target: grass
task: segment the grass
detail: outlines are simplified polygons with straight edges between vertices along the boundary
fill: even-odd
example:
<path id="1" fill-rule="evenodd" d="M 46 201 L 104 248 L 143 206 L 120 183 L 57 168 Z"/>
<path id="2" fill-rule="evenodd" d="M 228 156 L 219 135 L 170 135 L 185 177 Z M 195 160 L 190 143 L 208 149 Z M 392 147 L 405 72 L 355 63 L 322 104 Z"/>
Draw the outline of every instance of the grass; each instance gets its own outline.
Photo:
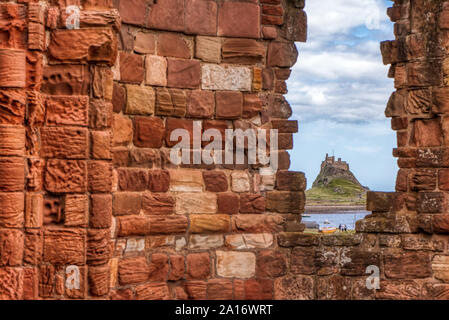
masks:
<path id="1" fill-rule="evenodd" d="M 306 191 L 307 205 L 320 204 L 360 205 L 364 205 L 366 202 L 366 194 L 365 190 L 361 187 L 348 180 L 340 178 L 335 178 L 327 185 L 313 187 L 313 188 Z"/>

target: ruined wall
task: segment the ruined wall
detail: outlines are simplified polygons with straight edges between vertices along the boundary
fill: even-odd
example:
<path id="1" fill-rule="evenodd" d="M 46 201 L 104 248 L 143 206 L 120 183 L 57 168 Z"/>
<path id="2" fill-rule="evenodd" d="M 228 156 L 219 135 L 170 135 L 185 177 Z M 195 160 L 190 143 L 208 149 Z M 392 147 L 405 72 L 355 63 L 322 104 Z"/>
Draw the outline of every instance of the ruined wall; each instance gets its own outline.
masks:
<path id="1" fill-rule="evenodd" d="M 394 78 L 396 91 L 392 94 L 385 115 L 392 118 L 392 129 L 397 131 L 398 146 L 393 152 L 400 168 L 397 176 L 396 193 L 368 193 L 367 209 L 373 213 L 357 223 L 355 236 L 311 236 L 299 233 L 280 233 L 278 237 L 279 246 L 287 249 L 289 259 L 289 275 L 275 281 L 276 298 L 311 299 L 449 299 L 449 258 L 448 243 L 449 237 L 448 192 L 448 117 L 448 61 L 449 1 L 421 0 L 395 0 L 392 8 L 388 9 L 388 14 L 393 22 L 396 40 L 383 42 L 381 48 L 385 64 L 392 64 L 389 76 Z M 376 271 L 379 271 L 380 289 L 369 291 L 366 281 L 375 286 Z"/>
<path id="2" fill-rule="evenodd" d="M 292 148 L 292 134 L 297 131 L 297 122 L 288 121 L 292 110 L 283 97 L 291 66 L 296 62 L 297 52 L 293 41 L 306 41 L 306 20 L 302 1 L 265 0 L 261 1 L 147 0 L 54 0 L 50 1 L 0 1 L 0 299 L 181 299 L 273 299 L 273 280 L 286 268 L 285 261 L 278 268 L 276 259 L 284 256 L 277 250 L 276 233 L 283 230 L 300 230 L 300 214 L 303 210 L 305 179 L 302 173 L 288 173 L 289 157 L 286 150 Z M 204 129 L 249 128 L 279 129 L 280 169 L 276 175 L 260 176 L 259 165 L 245 164 L 175 165 L 169 161 L 169 150 L 177 143 L 169 140 L 172 130 L 183 128 L 192 132 L 194 121 Z M 76 9 L 70 5 L 79 6 L 79 27 L 76 21 Z"/>
<path id="3" fill-rule="evenodd" d="M 292 110 L 283 97 L 290 71 L 298 56 L 293 41 L 306 41 L 306 18 L 301 0 L 74 0 L 30 1 L 0 1 L 0 299 L 300 299 L 449 298 L 449 270 L 447 197 L 446 96 L 447 75 L 446 60 L 449 2 L 432 0 L 396 1 L 389 14 L 395 23 L 396 41 L 382 43 L 384 62 L 392 64 L 390 75 L 395 78 L 396 90 L 387 106 L 387 116 L 391 116 L 393 129 L 398 131 L 399 170 L 396 193 L 369 193 L 368 208 L 373 214 L 357 224 L 357 234 L 345 237 L 304 234 L 300 215 L 303 211 L 305 179 L 302 173 L 289 172 L 290 161 L 287 150 L 292 148 L 292 134 L 297 131 L 297 122 L 288 120 Z M 169 154 L 176 142 L 170 141 L 170 132 L 181 127 L 193 133 L 195 122 L 201 129 L 254 128 L 279 129 L 279 170 L 275 175 L 261 176 L 258 164 L 171 164 Z M 380 291 L 367 290 L 365 271 L 370 265 L 380 268 Z M 65 11 L 70 4 L 81 8 L 79 30 L 71 19 L 74 11 Z"/>

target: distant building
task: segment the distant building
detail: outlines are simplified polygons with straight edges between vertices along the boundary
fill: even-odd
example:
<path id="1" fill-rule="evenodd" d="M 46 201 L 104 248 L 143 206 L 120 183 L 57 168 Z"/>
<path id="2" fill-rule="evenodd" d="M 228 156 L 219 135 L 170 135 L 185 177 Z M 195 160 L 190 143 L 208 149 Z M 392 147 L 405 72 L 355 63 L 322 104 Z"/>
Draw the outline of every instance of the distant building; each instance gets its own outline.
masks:
<path id="1" fill-rule="evenodd" d="M 326 166 L 330 166 L 348 171 L 351 169 L 349 169 L 349 165 L 346 161 L 342 161 L 340 157 L 336 162 L 335 160 L 335 156 L 329 156 L 327 153 L 325 159 L 322 163 L 321 165 L 321 169 L 322 169 Z"/>

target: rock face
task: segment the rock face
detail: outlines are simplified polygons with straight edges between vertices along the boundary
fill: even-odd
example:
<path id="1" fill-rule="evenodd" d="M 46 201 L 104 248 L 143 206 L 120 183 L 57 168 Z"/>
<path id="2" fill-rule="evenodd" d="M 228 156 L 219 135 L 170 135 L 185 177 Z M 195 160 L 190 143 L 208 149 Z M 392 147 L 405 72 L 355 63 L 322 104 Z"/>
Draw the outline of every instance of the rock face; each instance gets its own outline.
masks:
<path id="1" fill-rule="evenodd" d="M 344 204 L 348 205 L 352 204 L 357 205 L 362 205 L 365 203 L 367 187 L 362 186 L 353 173 L 349 170 L 349 164 L 339 158 L 336 162 L 334 156 L 330 157 L 326 153 L 326 157 L 321 165 L 321 169 L 313 184 L 311 189 L 307 190 L 306 194 L 310 205 L 335 205 Z M 294 183 L 293 177 L 281 176 L 277 178 L 280 183 L 284 182 L 288 185 L 289 182 Z"/>
<path id="2" fill-rule="evenodd" d="M 396 90 L 387 106 L 386 115 L 392 118 L 392 129 L 398 132 L 398 146 L 393 153 L 400 159 L 396 193 L 368 193 L 368 208 L 374 213 L 357 224 L 357 234 L 349 236 L 327 236 L 302 233 L 301 215 L 304 211 L 306 181 L 303 173 L 289 171 L 293 135 L 298 129 L 298 122 L 290 120 L 292 109 L 282 94 L 298 55 L 294 41 L 306 41 L 307 23 L 304 1 L 258 0 L 117 0 L 37 1 L 0 1 L 0 299 L 405 299 L 448 299 L 448 249 L 449 217 L 447 213 L 448 171 L 448 99 L 449 69 L 446 34 L 449 24 L 449 5 L 444 1 L 396 1 L 387 13 L 395 23 L 396 40 L 381 44 L 384 62 L 392 65 L 389 75 L 395 78 Z M 270 154 L 279 156 L 279 170 L 275 173 L 250 162 L 248 145 L 237 163 L 219 162 L 224 146 L 211 152 L 210 141 L 194 141 L 193 136 L 212 131 L 213 140 L 222 141 L 226 129 L 278 129 L 278 148 Z M 191 162 L 175 163 L 169 159 L 181 140 L 178 129 L 188 133 L 184 155 Z M 67 29 L 66 5 L 80 5 L 79 28 Z M 366 280 L 376 280 L 377 270 L 380 277 L 380 289 L 370 290 Z"/>

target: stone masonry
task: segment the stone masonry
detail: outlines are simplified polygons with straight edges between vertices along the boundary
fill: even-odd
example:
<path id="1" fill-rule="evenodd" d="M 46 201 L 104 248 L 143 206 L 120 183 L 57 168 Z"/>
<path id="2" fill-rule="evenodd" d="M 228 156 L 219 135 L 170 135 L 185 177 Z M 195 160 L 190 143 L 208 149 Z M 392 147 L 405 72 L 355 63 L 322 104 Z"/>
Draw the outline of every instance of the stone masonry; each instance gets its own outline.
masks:
<path id="1" fill-rule="evenodd" d="M 397 0 L 387 13 L 395 23 L 396 40 L 381 43 L 385 63 L 392 64 L 390 75 L 395 78 L 396 90 L 385 111 L 398 135 L 398 147 L 394 152 L 400 165 L 395 193 L 369 193 L 368 209 L 374 213 L 357 225 L 357 234 L 349 237 L 306 235 L 300 219 L 304 209 L 305 176 L 301 173 L 289 171 L 290 161 L 287 150 L 293 147 L 293 134 L 297 132 L 297 122 L 288 120 L 293 111 L 283 96 L 287 91 L 286 82 L 298 55 L 294 41 L 306 41 L 306 16 L 302 0 L 0 0 L 0 299 L 342 299 L 449 298 L 449 220 L 448 209 L 449 182 L 446 115 L 449 111 L 447 42 L 449 26 L 449 1 L 423 0 Z M 242 164 L 174 165 L 168 158 L 175 141 L 170 141 L 171 132 L 181 127 L 193 133 L 195 122 L 203 129 L 279 129 L 279 171 L 273 176 L 260 175 L 258 165 Z M 381 290 L 366 289 L 367 266 L 379 266 Z M 66 28 L 79 7 L 79 28 Z"/>

